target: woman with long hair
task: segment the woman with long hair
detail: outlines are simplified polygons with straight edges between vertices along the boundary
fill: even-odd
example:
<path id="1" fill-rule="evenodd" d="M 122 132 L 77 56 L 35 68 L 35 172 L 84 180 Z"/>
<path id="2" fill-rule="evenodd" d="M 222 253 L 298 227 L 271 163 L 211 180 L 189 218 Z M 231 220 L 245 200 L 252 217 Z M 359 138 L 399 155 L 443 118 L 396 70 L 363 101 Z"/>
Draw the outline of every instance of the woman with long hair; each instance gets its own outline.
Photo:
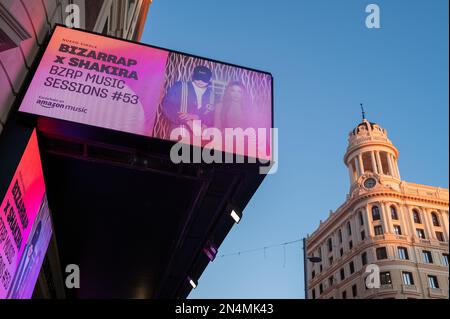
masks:
<path id="1" fill-rule="evenodd" d="M 214 126 L 222 130 L 226 128 L 235 128 L 239 127 L 245 129 L 245 120 L 246 108 L 249 106 L 247 100 L 248 102 L 247 92 L 245 86 L 239 81 L 231 81 L 225 89 L 222 101 L 216 105 L 215 111 Z"/>

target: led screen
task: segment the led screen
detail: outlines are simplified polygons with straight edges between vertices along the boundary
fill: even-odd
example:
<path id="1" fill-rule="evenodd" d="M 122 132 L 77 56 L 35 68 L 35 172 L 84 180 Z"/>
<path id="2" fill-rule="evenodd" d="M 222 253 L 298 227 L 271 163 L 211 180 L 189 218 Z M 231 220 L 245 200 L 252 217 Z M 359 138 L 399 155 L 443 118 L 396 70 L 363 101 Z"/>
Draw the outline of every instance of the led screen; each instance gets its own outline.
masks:
<path id="1" fill-rule="evenodd" d="M 272 125 L 272 78 L 270 74 L 149 46 L 58 26 L 54 31 L 20 107 L 19 111 L 162 139 L 187 141 L 191 144 L 203 146 L 247 156 L 270 159 L 270 139 L 269 132 Z M 257 152 L 249 151 L 250 147 L 240 148 L 236 146 L 239 142 L 226 143 L 226 136 L 239 133 L 237 129 L 244 131 L 245 145 L 258 145 Z"/>
<path id="2" fill-rule="evenodd" d="M 0 207 L 0 299 L 10 298 L 16 299 L 31 298 L 46 251 L 52 234 L 52 226 L 46 198 L 44 181 L 35 130 L 29 141 L 4 198 L 2 200 Z"/>

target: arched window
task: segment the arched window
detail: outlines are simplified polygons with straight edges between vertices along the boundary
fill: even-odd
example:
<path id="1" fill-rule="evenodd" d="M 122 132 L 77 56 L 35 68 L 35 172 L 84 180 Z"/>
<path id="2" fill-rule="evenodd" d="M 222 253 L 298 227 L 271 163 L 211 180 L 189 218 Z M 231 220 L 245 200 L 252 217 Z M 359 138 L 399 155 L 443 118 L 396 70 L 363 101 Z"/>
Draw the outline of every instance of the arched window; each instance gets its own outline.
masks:
<path id="1" fill-rule="evenodd" d="M 347 222 L 347 233 L 350 237 L 352 235 L 352 231 L 350 222 Z"/>
<path id="2" fill-rule="evenodd" d="M 438 216 L 436 212 L 433 212 L 431 213 L 433 225 L 437 227 L 441 226 L 440 225 L 439 217 Z"/>
<path id="3" fill-rule="evenodd" d="M 339 239 L 339 243 L 342 243 L 343 239 L 342 233 L 341 229 L 339 229 L 338 234 Z"/>
<path id="4" fill-rule="evenodd" d="M 380 218 L 380 211 L 378 206 L 373 206 L 372 209 L 372 218 L 375 222 L 375 220 L 380 220 L 381 216 Z"/>
<path id="5" fill-rule="evenodd" d="M 399 219 L 398 216 L 397 211 L 395 207 L 396 206 L 392 206 L 390 207 L 391 211 L 391 217 L 393 220 L 397 220 Z"/>
<path id="6" fill-rule="evenodd" d="M 422 223 L 421 220 L 419 212 L 418 212 L 415 208 L 412 213 L 413 215 L 413 219 L 416 224 L 420 224 Z"/>

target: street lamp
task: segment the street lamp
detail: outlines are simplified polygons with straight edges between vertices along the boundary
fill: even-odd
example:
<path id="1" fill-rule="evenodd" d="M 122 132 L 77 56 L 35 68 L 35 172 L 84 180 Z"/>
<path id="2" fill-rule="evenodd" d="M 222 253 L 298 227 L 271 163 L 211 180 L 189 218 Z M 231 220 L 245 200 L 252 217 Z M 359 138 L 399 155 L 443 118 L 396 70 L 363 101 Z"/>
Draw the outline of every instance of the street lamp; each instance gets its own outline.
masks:
<path id="1" fill-rule="evenodd" d="M 308 296 L 308 282 L 307 278 L 308 272 L 308 261 L 312 263 L 318 263 L 322 262 L 322 258 L 313 256 L 307 256 L 306 239 L 307 238 L 303 238 L 303 243 L 304 263 L 304 285 L 305 295 L 305 299 L 309 299 Z"/>

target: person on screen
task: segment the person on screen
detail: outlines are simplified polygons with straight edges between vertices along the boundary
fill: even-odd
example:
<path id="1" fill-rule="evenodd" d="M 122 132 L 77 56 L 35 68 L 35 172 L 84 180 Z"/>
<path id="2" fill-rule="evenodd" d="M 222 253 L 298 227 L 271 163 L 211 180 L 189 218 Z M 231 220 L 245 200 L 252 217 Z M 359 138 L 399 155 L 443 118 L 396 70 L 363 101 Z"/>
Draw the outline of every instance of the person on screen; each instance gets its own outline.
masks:
<path id="1" fill-rule="evenodd" d="M 29 274 L 34 266 L 36 268 L 36 261 L 39 260 L 39 255 L 40 253 L 37 248 L 37 245 L 40 238 L 42 226 L 42 222 L 43 221 L 39 220 L 32 238 L 31 242 L 26 244 L 24 250 L 23 255 L 16 273 L 16 277 L 10 291 L 10 298 L 15 299 L 20 299 L 25 292 L 22 288 L 27 284 L 26 282 L 29 278 Z"/>
<path id="2" fill-rule="evenodd" d="M 245 86 L 239 81 L 231 81 L 225 89 L 222 101 L 216 105 L 214 117 L 214 126 L 222 130 L 226 128 L 237 128 L 239 127 L 245 129 L 245 114 L 247 114 L 246 110 L 249 106 L 247 102 L 247 92 Z"/>
<path id="3" fill-rule="evenodd" d="M 214 123 L 214 105 L 213 100 L 214 96 L 211 85 L 212 73 L 210 69 L 204 66 L 196 66 L 193 72 L 192 80 L 188 82 L 180 81 L 174 83 L 168 90 L 162 102 L 162 112 L 171 124 L 171 130 L 180 127 L 186 128 L 192 131 L 192 124 L 194 120 L 200 120 L 202 124 L 202 128 L 211 127 Z"/>

